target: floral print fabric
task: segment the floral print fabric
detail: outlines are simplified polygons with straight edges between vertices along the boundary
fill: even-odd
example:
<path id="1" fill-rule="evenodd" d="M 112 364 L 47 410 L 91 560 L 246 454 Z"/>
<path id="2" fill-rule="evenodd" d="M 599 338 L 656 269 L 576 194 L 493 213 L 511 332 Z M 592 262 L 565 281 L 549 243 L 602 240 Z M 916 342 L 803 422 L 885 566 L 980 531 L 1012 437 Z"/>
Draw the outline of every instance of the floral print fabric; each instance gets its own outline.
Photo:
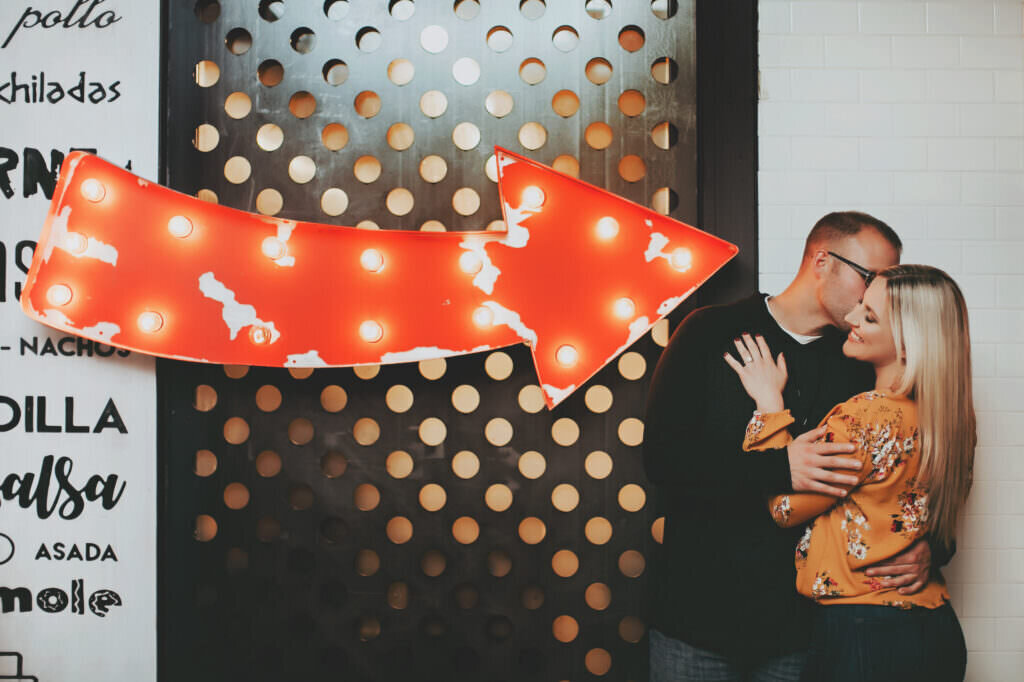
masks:
<path id="1" fill-rule="evenodd" d="M 916 404 L 905 397 L 891 397 L 878 392 L 865 392 L 835 407 L 822 423 L 827 426 L 825 441 L 853 443 L 858 449 L 851 456 L 862 461 L 858 484 L 843 498 L 797 492 L 771 498 L 768 508 L 777 525 L 794 526 L 813 521 L 796 546 L 797 591 L 821 603 L 853 603 L 935 608 L 950 599 L 941 578 L 935 578 L 921 591 L 913 595 L 900 595 L 895 588 L 885 588 L 879 579 L 866 577 L 865 568 L 902 552 L 928 532 L 927 489 L 916 481 L 921 460 Z M 788 411 L 768 414 L 755 413 L 746 430 L 744 450 L 760 450 L 785 446 L 792 438 L 787 428 L 794 422 Z"/>

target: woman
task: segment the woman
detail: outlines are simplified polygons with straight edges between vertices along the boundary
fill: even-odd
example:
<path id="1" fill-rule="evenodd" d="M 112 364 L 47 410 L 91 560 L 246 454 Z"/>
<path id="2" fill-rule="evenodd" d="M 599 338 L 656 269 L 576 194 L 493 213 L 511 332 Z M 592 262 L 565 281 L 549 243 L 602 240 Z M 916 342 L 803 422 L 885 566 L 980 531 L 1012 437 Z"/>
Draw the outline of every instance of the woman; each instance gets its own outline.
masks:
<path id="1" fill-rule="evenodd" d="M 957 284 L 942 270 L 920 265 L 901 265 L 885 269 L 871 281 L 859 305 L 845 318 L 852 327 L 843 348 L 845 355 L 873 364 L 876 374 L 876 388 L 840 404 L 825 418 L 826 440 L 853 443 L 863 464 L 858 483 L 840 498 L 813 494 L 786 494 L 770 500 L 770 512 L 777 523 L 788 527 L 813 520 L 796 548 L 797 590 L 818 603 L 809 660 L 803 680 L 963 680 L 966 659 L 964 640 L 944 583 L 936 571 L 923 590 L 906 596 L 863 574 L 866 567 L 901 552 L 923 536 L 949 547 L 970 486 L 976 434 L 971 384 L 970 346 L 966 305 Z M 751 450 L 783 446 L 792 439 L 786 429 L 793 421 L 783 406 L 782 391 L 787 379 L 785 360 L 781 354 L 775 362 L 763 338 L 736 340 L 742 364 L 727 353 L 725 359 L 737 373 L 757 409 L 748 427 L 743 448 Z"/>

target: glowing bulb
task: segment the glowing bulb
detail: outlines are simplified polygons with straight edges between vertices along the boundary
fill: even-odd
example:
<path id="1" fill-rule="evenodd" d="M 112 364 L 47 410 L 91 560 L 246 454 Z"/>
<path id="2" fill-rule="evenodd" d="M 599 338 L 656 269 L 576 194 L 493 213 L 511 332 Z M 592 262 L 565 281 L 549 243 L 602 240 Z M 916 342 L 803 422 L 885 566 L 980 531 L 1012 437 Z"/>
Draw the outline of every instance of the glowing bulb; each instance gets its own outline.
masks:
<path id="1" fill-rule="evenodd" d="M 380 251 L 373 249 L 365 249 L 360 256 L 360 263 L 365 270 L 372 272 L 378 272 L 383 268 L 384 262 L 384 258 Z"/>
<path id="2" fill-rule="evenodd" d="M 249 334 L 250 340 L 257 345 L 262 345 L 271 341 L 271 333 L 266 327 L 255 325 L 251 327 Z"/>
<path id="3" fill-rule="evenodd" d="M 181 215 L 172 217 L 168 222 L 167 228 L 172 236 L 182 239 L 187 238 L 193 232 L 193 223 L 187 218 Z"/>
<path id="4" fill-rule="evenodd" d="M 613 308 L 615 316 L 621 319 L 632 319 L 635 313 L 636 309 L 635 303 L 629 298 L 624 297 L 616 300 L 614 303 Z"/>
<path id="5" fill-rule="evenodd" d="M 545 201 L 545 194 L 542 189 L 536 186 L 529 186 L 523 191 L 522 198 L 522 202 L 525 208 L 539 208 Z"/>
<path id="6" fill-rule="evenodd" d="M 670 262 L 672 267 L 680 271 L 685 271 L 689 270 L 692 264 L 692 254 L 690 250 L 681 247 L 674 250 L 670 257 Z"/>
<path id="7" fill-rule="evenodd" d="M 494 318 L 493 311 L 486 307 L 481 306 L 476 309 L 473 314 L 473 320 L 476 325 L 482 327 L 488 327 L 492 325 Z"/>
<path id="8" fill-rule="evenodd" d="M 263 254 L 272 260 L 277 260 L 284 257 L 287 253 L 287 247 L 285 243 L 275 237 L 268 237 L 263 240 L 261 247 Z"/>
<path id="9" fill-rule="evenodd" d="M 598 237 L 604 240 L 612 239 L 618 234 L 619 228 L 619 224 L 617 220 L 611 217 L 607 216 L 601 218 L 598 220 L 596 229 Z"/>
<path id="10" fill-rule="evenodd" d="M 102 201 L 105 196 L 106 191 L 104 185 L 98 180 L 91 178 L 84 181 L 81 185 L 80 190 L 84 198 L 93 203 Z"/>
<path id="11" fill-rule="evenodd" d="M 483 263 L 480 257 L 475 253 L 466 250 L 459 258 L 459 265 L 462 271 L 468 274 L 474 274 L 480 271 L 483 267 Z"/>
<path id="12" fill-rule="evenodd" d="M 365 341 L 371 343 L 379 341 L 383 335 L 383 329 L 380 324 L 372 320 L 362 322 L 359 328 L 360 337 Z"/>
<path id="13" fill-rule="evenodd" d="M 569 367 L 575 366 L 578 361 L 578 351 L 574 346 L 568 345 L 561 345 L 556 352 L 556 359 L 562 366 Z"/>
<path id="14" fill-rule="evenodd" d="M 162 328 L 164 321 L 162 317 L 159 313 L 152 311 L 146 311 L 139 315 L 137 319 L 137 324 L 140 330 L 146 333 L 154 333 L 158 331 Z"/>
<path id="15" fill-rule="evenodd" d="M 75 232 L 68 232 L 64 238 L 64 248 L 75 255 L 81 255 L 87 250 L 88 244 L 87 238 L 82 234 Z"/>
<path id="16" fill-rule="evenodd" d="M 63 306 L 69 303 L 72 298 L 72 291 L 70 287 L 64 284 L 55 284 L 48 289 L 46 297 L 48 302 L 52 305 L 57 306 Z"/>

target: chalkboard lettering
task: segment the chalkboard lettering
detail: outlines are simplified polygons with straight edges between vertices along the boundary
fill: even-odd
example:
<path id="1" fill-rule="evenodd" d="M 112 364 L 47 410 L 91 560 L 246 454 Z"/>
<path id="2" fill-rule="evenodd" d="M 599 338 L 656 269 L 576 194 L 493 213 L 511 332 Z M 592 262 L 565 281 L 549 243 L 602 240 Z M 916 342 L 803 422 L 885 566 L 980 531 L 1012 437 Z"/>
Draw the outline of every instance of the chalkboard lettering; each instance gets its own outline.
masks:
<path id="1" fill-rule="evenodd" d="M 34 508 L 39 519 L 47 519 L 56 512 L 61 519 L 72 520 L 79 517 L 83 512 L 87 503 L 99 501 L 104 509 L 112 509 L 118 504 L 124 492 L 126 484 L 114 473 L 106 476 L 92 475 L 81 488 L 71 480 L 73 462 L 68 456 L 55 459 L 53 455 L 47 455 L 42 458 L 39 473 L 29 472 L 22 474 L 9 473 L 0 484 L 0 498 L 7 502 L 15 501 L 23 509 Z"/>
<path id="2" fill-rule="evenodd" d="M 101 104 L 114 102 L 121 97 L 121 80 L 106 83 L 94 80 L 87 80 L 85 71 L 79 71 L 77 81 L 69 82 L 47 78 L 46 73 L 41 71 L 27 78 L 12 71 L 8 79 L 0 81 L 0 103 L 13 104 L 56 104 L 68 98 L 81 103 Z"/>
<path id="3" fill-rule="evenodd" d="M 41 10 L 28 6 L 8 34 L 0 49 L 6 48 L 21 29 L 32 29 L 38 27 L 45 29 L 63 28 L 68 29 L 75 27 L 82 29 L 93 27 L 103 29 L 123 19 L 112 10 L 101 10 L 97 9 L 107 0 L 76 0 L 70 10 L 63 12 L 59 9 Z"/>
<path id="4" fill-rule="evenodd" d="M 57 339 L 34 336 L 20 339 L 20 355 L 80 357 L 85 356 L 109 357 L 115 354 L 120 357 L 126 357 L 130 355 L 131 351 L 116 348 L 76 336 L 67 336 Z"/>
<path id="5" fill-rule="evenodd" d="M 44 541 L 39 547 L 35 556 L 35 560 L 68 561 L 84 561 L 88 562 L 119 561 L 112 546 L 107 544 L 105 548 L 99 544 L 90 542 L 84 543 L 84 552 L 77 542 L 69 545 L 63 542 L 55 542 L 48 546 Z"/>
<path id="6" fill-rule="evenodd" d="M 127 434 L 127 428 L 113 400 L 109 397 L 105 406 L 91 429 L 86 425 L 76 423 L 74 397 L 64 396 L 64 418 L 63 423 L 53 420 L 48 413 L 46 396 L 25 396 L 23 402 L 19 403 L 16 399 L 6 396 L 0 395 L 0 432 L 10 431 L 21 425 L 26 433 L 101 433 L 108 429 L 114 429 L 123 434 Z M 4 407 L 9 414 L 3 414 Z"/>

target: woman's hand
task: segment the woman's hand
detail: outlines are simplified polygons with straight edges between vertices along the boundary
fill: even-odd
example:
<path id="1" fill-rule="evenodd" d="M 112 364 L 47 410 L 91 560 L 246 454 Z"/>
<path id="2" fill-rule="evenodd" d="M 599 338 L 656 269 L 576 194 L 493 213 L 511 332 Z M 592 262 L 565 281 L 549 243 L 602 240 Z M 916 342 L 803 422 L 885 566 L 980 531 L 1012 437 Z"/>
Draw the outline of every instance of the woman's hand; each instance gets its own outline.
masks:
<path id="1" fill-rule="evenodd" d="M 770 350 L 764 338 L 758 334 L 756 342 L 750 335 L 745 333 L 741 339 L 735 339 L 735 344 L 742 363 L 733 358 L 729 353 L 724 353 L 724 359 L 737 373 L 748 395 L 755 400 L 759 412 L 778 412 L 784 409 L 782 392 L 788 377 L 785 360 L 780 352 L 777 361 L 773 361 Z"/>

